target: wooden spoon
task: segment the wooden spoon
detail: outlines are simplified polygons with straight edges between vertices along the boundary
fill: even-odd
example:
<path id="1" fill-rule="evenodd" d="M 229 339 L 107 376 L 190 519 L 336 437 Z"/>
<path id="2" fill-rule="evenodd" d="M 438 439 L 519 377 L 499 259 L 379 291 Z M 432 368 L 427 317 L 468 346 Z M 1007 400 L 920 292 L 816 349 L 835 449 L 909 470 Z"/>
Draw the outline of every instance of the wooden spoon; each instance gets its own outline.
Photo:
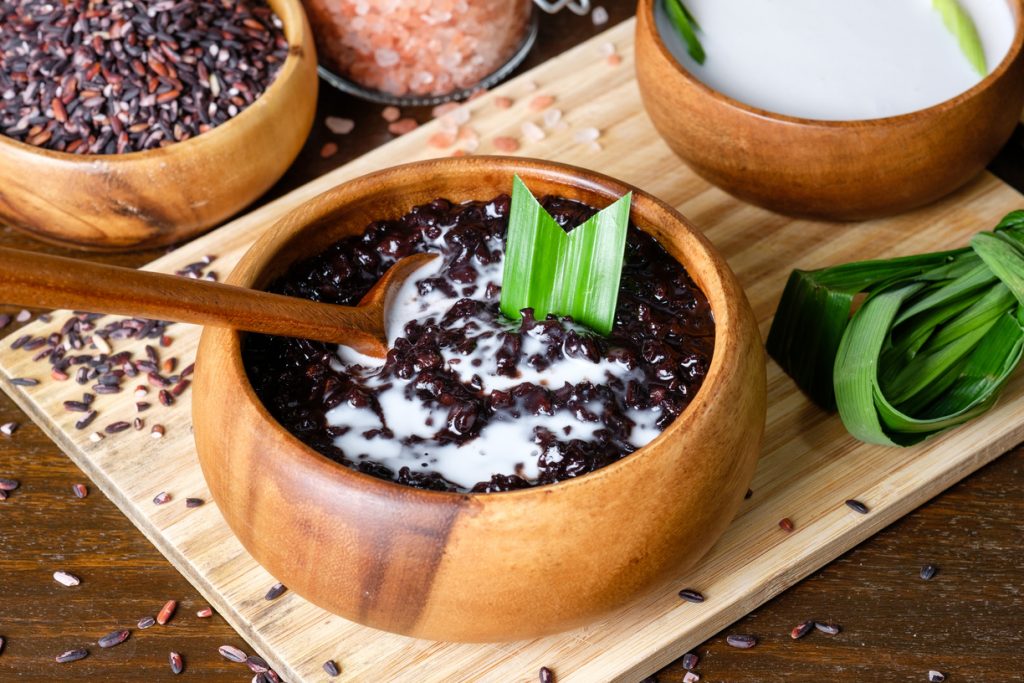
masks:
<path id="1" fill-rule="evenodd" d="M 387 352 L 385 317 L 390 301 L 409 275 L 436 257 L 434 253 L 410 255 L 396 262 L 355 307 L 328 304 L 223 284 L 0 247 L 0 301 L 17 305 L 44 308 L 64 308 L 230 328 L 246 331 L 344 344 L 364 354 L 383 358 Z"/>

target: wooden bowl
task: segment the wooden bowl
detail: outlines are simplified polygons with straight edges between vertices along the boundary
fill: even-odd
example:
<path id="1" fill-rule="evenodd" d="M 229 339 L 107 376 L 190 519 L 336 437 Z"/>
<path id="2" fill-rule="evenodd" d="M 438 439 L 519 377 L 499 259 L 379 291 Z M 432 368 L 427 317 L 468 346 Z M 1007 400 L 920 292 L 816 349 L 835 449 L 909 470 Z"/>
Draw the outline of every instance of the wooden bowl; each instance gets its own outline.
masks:
<path id="1" fill-rule="evenodd" d="M 749 106 L 711 89 L 689 73 L 665 47 L 654 21 L 654 0 L 639 0 L 636 29 L 636 61 L 638 85 L 648 114 L 665 142 L 702 177 L 737 197 L 781 213 L 825 219 L 858 220 L 894 214 L 935 201 L 970 181 L 992 160 L 1011 135 L 1024 106 L 1024 11 L 1016 0 L 1009 3 L 1016 19 L 1016 35 L 1007 56 L 983 81 L 961 95 L 931 107 L 900 116 L 860 121 L 824 121 L 785 116 Z"/>
<path id="2" fill-rule="evenodd" d="M 311 31 L 299 0 L 268 0 L 282 21 L 291 50 L 275 79 L 260 98 L 234 118 L 201 135 L 167 147 L 118 155 L 77 155 L 43 149 L 0 135 L 0 202 L 0 219 L 45 241 L 92 250 L 114 251 L 157 247 L 181 241 L 207 229 L 239 211 L 271 187 L 296 157 L 312 126 L 317 98 L 317 64 Z"/>
<path id="3" fill-rule="evenodd" d="M 318 253 L 339 239 L 362 231 L 372 220 L 403 215 L 414 206 L 442 196 L 457 202 L 510 192 L 515 172 L 538 194 L 555 193 L 603 207 L 631 189 L 634 193 L 632 219 L 682 262 L 708 298 L 718 327 L 713 357 L 705 383 L 684 413 L 650 444 L 614 464 L 578 478 L 526 490 L 487 494 L 460 494 L 414 489 L 359 473 L 318 454 L 282 428 L 263 407 L 249 383 L 241 358 L 242 332 L 205 328 L 198 356 L 193 403 L 194 432 L 201 465 L 214 499 L 243 546 L 276 578 L 313 603 L 356 622 L 405 635 L 437 640 L 492 641 L 533 637 L 582 625 L 618 608 L 667 579 L 682 579 L 726 528 L 741 503 L 758 458 L 766 412 L 765 356 L 752 311 L 733 273 L 700 232 L 666 204 L 641 191 L 592 172 L 547 162 L 496 157 L 432 160 L 393 168 L 356 179 L 310 200 L 261 236 L 228 278 L 228 283 L 263 288 L 298 260 Z"/>

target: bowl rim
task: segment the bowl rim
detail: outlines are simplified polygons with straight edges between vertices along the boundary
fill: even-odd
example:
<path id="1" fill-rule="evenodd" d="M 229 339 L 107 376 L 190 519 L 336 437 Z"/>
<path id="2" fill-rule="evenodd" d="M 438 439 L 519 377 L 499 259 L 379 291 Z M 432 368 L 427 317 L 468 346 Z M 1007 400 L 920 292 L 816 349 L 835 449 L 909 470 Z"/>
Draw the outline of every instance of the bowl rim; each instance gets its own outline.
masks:
<path id="1" fill-rule="evenodd" d="M 0 134 L 0 151 L 5 146 L 19 153 L 35 155 L 65 163 L 83 163 L 126 164 L 145 159 L 152 159 L 172 153 L 191 153 L 199 140 L 209 140 L 206 136 L 227 129 L 234 130 L 236 122 L 242 121 L 246 123 L 255 116 L 254 110 L 269 96 L 277 96 L 278 91 L 283 89 L 298 67 L 298 61 L 312 53 L 311 31 L 300 0 L 265 0 L 283 24 L 283 31 L 288 42 L 287 56 L 273 80 L 260 96 L 235 116 L 203 133 L 165 147 L 114 154 L 76 154 L 37 146 Z"/>
<path id="2" fill-rule="evenodd" d="M 1024 8 L 1018 0 L 1005 0 L 1014 16 L 1015 30 L 1014 39 L 1000 63 L 975 85 L 953 97 L 927 107 L 900 114 L 877 118 L 829 120 L 795 116 L 771 111 L 745 103 L 707 85 L 684 67 L 665 45 L 654 16 L 654 3 L 660 0 L 640 0 L 637 15 L 642 17 L 659 53 L 691 86 L 727 106 L 761 118 L 788 124 L 838 129 L 893 126 L 913 122 L 924 116 L 943 114 L 980 95 L 1002 79 L 1024 49 Z M 638 22 L 638 32 L 643 22 Z"/>
<path id="3" fill-rule="evenodd" d="M 747 321 L 742 308 L 749 307 L 746 295 L 725 260 L 703 233 L 670 205 L 636 187 L 597 172 L 557 162 L 520 157 L 479 155 L 470 157 L 429 159 L 390 167 L 352 179 L 306 201 L 271 225 L 249 248 L 225 280 L 226 284 L 248 286 L 266 267 L 256 270 L 250 260 L 280 252 L 303 226 L 339 210 L 324 207 L 328 197 L 347 192 L 357 199 L 374 193 L 373 185 L 384 186 L 400 181 L 404 174 L 431 167 L 439 177 L 452 167 L 474 166 L 484 170 L 541 176 L 546 180 L 574 185 L 577 189 L 606 195 L 609 202 L 631 190 L 634 194 L 630 220 L 643 230 L 637 218 L 641 211 L 653 218 L 664 217 L 673 222 L 673 233 L 681 242 L 679 251 L 699 250 L 708 263 L 698 285 L 708 298 L 715 321 L 715 341 L 711 365 L 698 393 L 675 420 L 646 445 L 612 463 L 581 476 L 518 490 L 487 493 L 420 489 L 370 475 L 333 460 L 307 445 L 275 419 L 255 392 L 243 362 L 240 343 L 245 333 L 224 328 L 206 328 L 199 350 L 210 347 L 213 338 L 226 343 L 212 344 L 229 369 L 232 379 L 240 378 L 246 403 L 255 410 L 254 415 L 292 447 L 278 450 L 274 457 L 287 459 L 289 469 L 300 470 L 342 487 L 355 485 L 371 496 L 395 498 L 429 505 L 479 501 L 485 495 L 488 505 L 520 505 L 523 500 L 582 486 L 595 486 L 633 461 L 656 454 L 660 444 L 679 435 L 705 412 L 718 387 L 734 381 L 736 349 L 741 349 Z M 302 213 L 302 224 L 292 223 L 290 216 Z M 721 296 L 721 303 L 716 307 L 711 298 Z M 749 324 L 757 331 L 751 315 Z"/>

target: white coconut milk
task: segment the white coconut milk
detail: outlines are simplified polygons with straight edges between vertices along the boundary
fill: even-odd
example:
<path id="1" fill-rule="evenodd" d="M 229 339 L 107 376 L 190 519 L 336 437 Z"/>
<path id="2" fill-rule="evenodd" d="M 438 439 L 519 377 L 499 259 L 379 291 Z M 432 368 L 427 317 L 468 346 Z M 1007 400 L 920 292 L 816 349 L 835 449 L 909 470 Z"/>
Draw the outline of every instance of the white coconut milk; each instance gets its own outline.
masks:
<path id="1" fill-rule="evenodd" d="M 702 30 L 697 34 L 706 52 L 705 64 L 699 65 L 691 58 L 664 10 L 664 0 L 656 0 L 656 22 L 665 44 L 686 69 L 710 87 L 741 102 L 773 112 L 805 118 L 829 120 L 863 120 L 904 114 L 932 106 L 965 92 L 981 80 L 930 0 L 683 0 Z M 1006 55 L 1014 39 L 1014 18 L 1007 0 L 959 0 L 975 22 L 983 44 L 989 71 L 994 70 Z"/>

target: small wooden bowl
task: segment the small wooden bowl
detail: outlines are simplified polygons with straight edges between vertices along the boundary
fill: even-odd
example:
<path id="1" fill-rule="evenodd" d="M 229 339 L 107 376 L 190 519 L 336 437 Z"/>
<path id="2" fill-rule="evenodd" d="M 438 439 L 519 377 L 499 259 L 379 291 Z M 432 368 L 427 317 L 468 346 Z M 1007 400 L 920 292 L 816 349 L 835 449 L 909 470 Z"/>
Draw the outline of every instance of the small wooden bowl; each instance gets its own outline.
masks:
<path id="1" fill-rule="evenodd" d="M 353 180 L 307 202 L 261 236 L 232 273 L 228 283 L 263 288 L 297 260 L 314 255 L 342 237 L 361 232 L 372 220 L 402 215 L 414 206 L 442 196 L 457 202 L 509 192 L 515 172 L 538 194 L 555 193 L 602 207 L 632 189 L 632 219 L 682 262 L 710 301 L 718 329 L 708 378 L 690 406 L 655 441 L 616 463 L 576 479 L 516 492 L 469 494 L 424 491 L 373 478 L 327 459 L 286 431 L 267 413 L 248 381 L 241 355 L 242 333 L 206 327 L 200 344 L 193 402 L 194 432 L 201 465 L 211 492 L 231 528 L 254 558 L 279 580 L 315 604 L 357 622 L 401 634 L 434 640 L 493 641 L 533 637 L 582 625 L 618 608 L 668 578 L 681 579 L 724 531 L 742 501 L 758 457 L 766 413 L 765 357 L 754 317 L 737 279 L 702 234 L 670 207 L 642 191 L 593 172 L 547 162 L 496 157 L 433 160 L 397 167 Z"/>
<path id="2" fill-rule="evenodd" d="M 935 201 L 970 181 L 992 160 L 1011 135 L 1024 104 L 1024 11 L 1016 0 L 1009 3 L 1016 19 L 1016 35 L 1007 56 L 983 81 L 961 95 L 931 107 L 900 116 L 860 121 L 824 121 L 785 116 L 749 106 L 711 89 L 688 72 L 666 48 L 654 22 L 655 0 L 639 0 L 636 29 L 636 61 L 638 85 L 648 114 L 666 143 L 701 176 L 737 197 L 785 214 L 835 220 L 860 220 L 899 213 Z"/>
<path id="3" fill-rule="evenodd" d="M 281 20 L 291 50 L 275 79 L 260 98 L 234 118 L 194 138 L 162 148 L 118 155 L 77 155 L 43 149 L 0 135 L 0 218 L 42 240 L 92 250 L 115 251 L 157 247 L 181 241 L 207 229 L 239 211 L 271 187 L 297 156 L 313 124 L 317 93 L 317 64 L 311 31 L 299 0 L 268 0 Z"/>

